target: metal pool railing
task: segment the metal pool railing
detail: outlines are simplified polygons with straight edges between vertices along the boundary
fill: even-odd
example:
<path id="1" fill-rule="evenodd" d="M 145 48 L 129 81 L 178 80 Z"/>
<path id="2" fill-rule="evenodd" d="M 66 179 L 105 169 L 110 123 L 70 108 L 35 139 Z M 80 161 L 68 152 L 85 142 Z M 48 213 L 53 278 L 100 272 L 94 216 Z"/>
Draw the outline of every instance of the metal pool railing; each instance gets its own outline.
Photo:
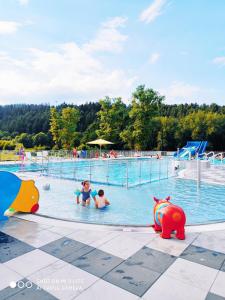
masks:
<path id="1" fill-rule="evenodd" d="M 50 162 L 43 164 L 43 175 L 59 178 L 68 179 L 76 181 L 88 180 L 93 183 L 108 185 L 120 186 L 128 188 L 137 186 L 169 178 L 175 175 L 173 160 L 166 158 L 160 159 L 153 158 L 123 159 L 116 160 L 109 159 L 101 160 L 71 161 Z"/>
<path id="2" fill-rule="evenodd" d="M 112 159 L 108 158 L 104 159 L 100 158 L 99 159 L 81 158 L 73 158 L 71 151 L 59 150 L 61 151 L 48 151 L 26 152 L 25 160 L 21 161 L 19 155 L 14 151 L 0 151 L 0 157 L 4 158 L 1 164 L 7 167 L 7 165 L 12 167 L 11 171 L 16 172 L 41 172 L 44 176 L 49 176 L 77 181 L 81 181 L 87 179 L 93 182 L 101 184 L 120 186 L 128 188 L 168 178 L 175 175 L 172 160 L 168 157 L 164 156 L 163 159 L 156 159 L 155 155 L 162 153 L 155 151 L 144 151 L 140 152 L 134 151 L 117 151 L 118 157 L 117 159 Z M 94 152 L 88 151 L 85 156 L 92 157 Z"/>

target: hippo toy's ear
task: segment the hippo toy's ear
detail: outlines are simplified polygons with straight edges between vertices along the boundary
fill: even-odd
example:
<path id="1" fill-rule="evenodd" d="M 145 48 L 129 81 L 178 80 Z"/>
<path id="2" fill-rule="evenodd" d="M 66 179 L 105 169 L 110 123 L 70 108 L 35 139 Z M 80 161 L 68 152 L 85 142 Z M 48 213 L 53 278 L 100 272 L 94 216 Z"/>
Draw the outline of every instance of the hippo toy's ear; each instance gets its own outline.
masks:
<path id="1" fill-rule="evenodd" d="M 153 197 L 154 201 L 157 202 L 160 200 L 155 197 Z"/>
<path id="2" fill-rule="evenodd" d="M 168 201 L 170 201 L 171 197 L 169 196 L 165 199 Z"/>

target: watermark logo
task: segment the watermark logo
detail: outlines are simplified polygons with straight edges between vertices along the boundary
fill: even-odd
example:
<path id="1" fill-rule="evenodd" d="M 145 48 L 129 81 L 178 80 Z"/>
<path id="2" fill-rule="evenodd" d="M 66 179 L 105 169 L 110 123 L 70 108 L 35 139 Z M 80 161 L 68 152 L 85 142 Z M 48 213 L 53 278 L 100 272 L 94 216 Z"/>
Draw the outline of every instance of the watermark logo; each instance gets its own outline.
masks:
<path id="1" fill-rule="evenodd" d="M 44 278 L 37 280 L 36 284 L 28 280 L 29 281 L 25 280 L 27 281 L 20 280 L 16 282 L 12 280 L 9 284 L 10 288 L 14 289 L 15 288 L 23 289 L 25 288 L 29 289 L 33 287 L 34 289 L 38 290 L 42 289 L 50 291 L 53 290 L 65 290 L 82 291 L 83 289 L 84 280 L 82 279 L 64 279 L 60 278 L 60 279 L 55 278 L 53 279 Z"/>

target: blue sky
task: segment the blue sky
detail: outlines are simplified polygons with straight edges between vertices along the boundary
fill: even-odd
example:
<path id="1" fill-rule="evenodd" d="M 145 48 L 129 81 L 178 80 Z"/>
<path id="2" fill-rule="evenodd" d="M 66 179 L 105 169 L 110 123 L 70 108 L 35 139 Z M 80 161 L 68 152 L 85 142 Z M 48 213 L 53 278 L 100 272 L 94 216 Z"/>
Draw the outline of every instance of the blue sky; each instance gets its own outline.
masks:
<path id="1" fill-rule="evenodd" d="M 225 0 L 219 0 L 140 0 L 24 0 L 0 0 L 0 104 L 18 103 L 22 102 L 31 103 L 48 103 L 55 104 L 63 101 L 77 103 L 88 101 L 95 101 L 107 95 L 113 97 L 122 96 L 127 103 L 137 85 L 143 84 L 156 90 L 161 94 L 166 96 L 166 103 L 180 103 L 189 102 L 225 104 Z"/>

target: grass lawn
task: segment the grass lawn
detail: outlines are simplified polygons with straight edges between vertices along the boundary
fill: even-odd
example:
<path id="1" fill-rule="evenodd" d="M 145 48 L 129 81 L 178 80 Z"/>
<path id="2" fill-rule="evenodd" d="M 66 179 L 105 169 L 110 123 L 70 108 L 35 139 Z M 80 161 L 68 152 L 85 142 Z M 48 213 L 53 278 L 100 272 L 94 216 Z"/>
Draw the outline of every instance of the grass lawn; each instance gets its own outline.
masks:
<path id="1" fill-rule="evenodd" d="M 6 153 L 2 152 L 4 153 L 0 153 L 0 161 L 17 161 L 19 160 L 19 156 L 14 153 Z"/>

